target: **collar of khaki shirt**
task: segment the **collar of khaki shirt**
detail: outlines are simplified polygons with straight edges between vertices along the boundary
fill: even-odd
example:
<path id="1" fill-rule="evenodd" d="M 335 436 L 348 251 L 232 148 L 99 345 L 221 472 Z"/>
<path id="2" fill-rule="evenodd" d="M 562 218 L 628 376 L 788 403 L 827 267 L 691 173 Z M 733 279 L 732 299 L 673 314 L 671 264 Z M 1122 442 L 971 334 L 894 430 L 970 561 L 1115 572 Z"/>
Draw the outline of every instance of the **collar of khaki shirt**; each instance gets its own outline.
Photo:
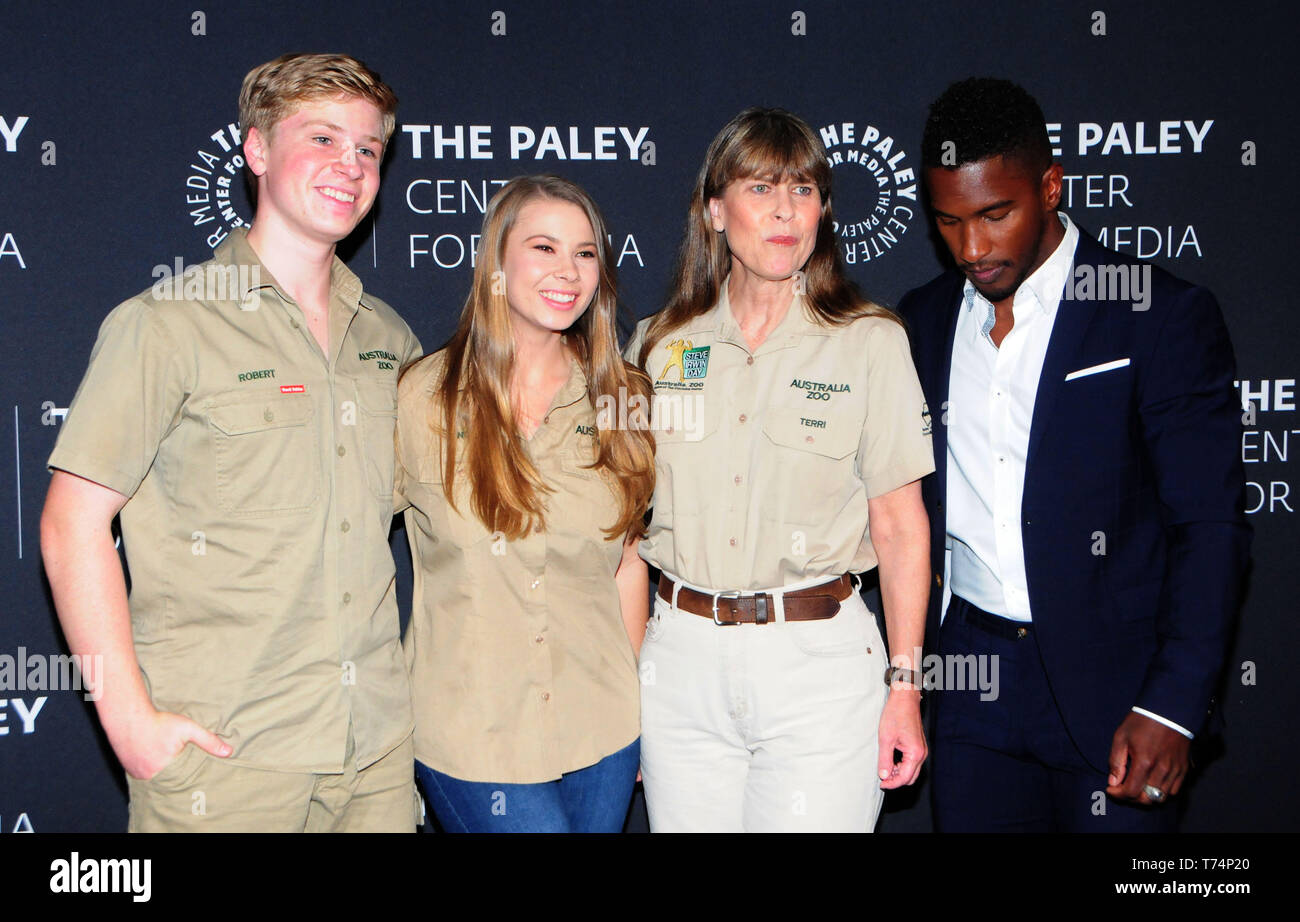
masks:
<path id="1" fill-rule="evenodd" d="M 552 428 L 547 425 L 553 413 L 572 406 L 588 394 L 589 385 L 581 364 L 576 357 L 569 356 L 569 376 L 554 397 L 540 424 L 530 438 L 524 439 L 524 445 L 539 447 L 543 444 L 541 440 L 547 438 Z M 435 397 L 441 372 L 429 378 L 429 396 Z M 556 428 L 555 442 L 561 442 L 565 433 Z M 463 395 L 465 383 L 463 375 L 458 389 Z"/>
<path id="2" fill-rule="evenodd" d="M 227 265 L 256 267 L 256 283 L 252 285 L 253 279 L 240 273 L 236 299 L 242 303 L 254 292 L 269 289 L 273 291 L 286 303 L 297 303 L 286 292 L 267 268 L 247 238 L 247 230 L 241 227 L 233 230 L 229 236 L 214 252 L 214 259 Z M 372 306 L 362 300 L 363 286 L 359 279 L 336 254 L 332 258 L 330 274 L 330 297 L 336 297 L 354 313 L 358 307 L 373 310 Z"/>
<path id="3" fill-rule="evenodd" d="M 716 342 L 724 342 L 735 345 L 756 356 L 797 345 L 801 337 L 806 335 L 827 336 L 832 334 L 833 328 L 820 324 L 810 315 L 802 295 L 797 293 L 793 295 L 786 314 L 778 325 L 768 335 L 756 350 L 751 350 L 729 304 L 729 277 L 721 283 L 717 302 L 711 309 L 671 332 L 673 337 L 702 332 L 714 332 Z"/>
<path id="4" fill-rule="evenodd" d="M 553 399 L 547 415 L 557 410 L 569 407 L 587 395 L 588 391 L 588 382 L 580 362 L 574 356 L 569 357 L 569 377 L 557 392 Z"/>

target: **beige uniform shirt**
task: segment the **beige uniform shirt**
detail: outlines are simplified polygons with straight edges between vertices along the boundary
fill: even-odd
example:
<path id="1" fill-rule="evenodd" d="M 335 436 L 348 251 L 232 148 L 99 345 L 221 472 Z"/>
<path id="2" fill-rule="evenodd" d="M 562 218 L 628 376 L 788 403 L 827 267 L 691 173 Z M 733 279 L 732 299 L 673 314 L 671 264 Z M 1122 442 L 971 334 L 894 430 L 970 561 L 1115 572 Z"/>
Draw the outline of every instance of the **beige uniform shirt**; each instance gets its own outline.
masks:
<path id="1" fill-rule="evenodd" d="M 360 281 L 336 258 L 332 267 L 329 315 L 331 356 L 323 355 L 297 305 L 285 295 L 240 232 L 219 248 L 200 276 L 166 280 L 117 307 L 106 320 L 48 465 L 104 485 L 130 498 L 120 516 L 131 581 L 130 610 L 136 653 L 155 707 L 185 715 L 232 743 L 235 764 L 289 771 L 340 772 L 351 723 L 357 764 L 363 768 L 398 746 L 412 730 L 409 689 L 401 653 L 392 556 L 387 541 L 393 509 L 392 468 L 397 371 L 422 351 L 414 334 L 388 305 L 362 292 Z"/>
<path id="2" fill-rule="evenodd" d="M 622 619 L 615 577 L 622 555 L 622 540 L 601 533 L 617 519 L 618 499 L 599 473 L 585 468 L 595 460 L 595 416 L 584 375 L 577 362 L 526 449 L 549 487 L 546 529 L 514 542 L 488 530 L 471 511 L 467 471 L 458 466 L 455 488 L 458 511 L 452 511 L 443 488 L 441 440 L 430 424 L 434 396 L 444 352 L 420 361 L 404 375 L 399 388 L 397 440 L 397 490 L 412 506 L 404 513 L 414 561 L 414 598 L 406 645 L 416 717 L 415 757 L 437 771 L 463 780 L 502 783 L 539 783 L 590 765 L 630 744 L 639 734 L 639 689 L 635 659 Z"/>
<path id="3" fill-rule="evenodd" d="M 697 587 L 716 590 L 756 591 L 871 569 L 878 562 L 868 532 L 868 498 L 884 494 L 934 471 L 929 417 L 903 327 L 885 318 L 864 317 L 840 327 L 818 325 L 796 296 L 785 318 L 755 352 L 750 350 L 732 314 L 725 284 L 717 306 L 656 343 L 645 368 L 654 383 L 654 420 L 657 450 L 653 518 L 639 552 L 650 564 Z M 649 318 L 640 322 L 624 354 L 635 362 Z"/>

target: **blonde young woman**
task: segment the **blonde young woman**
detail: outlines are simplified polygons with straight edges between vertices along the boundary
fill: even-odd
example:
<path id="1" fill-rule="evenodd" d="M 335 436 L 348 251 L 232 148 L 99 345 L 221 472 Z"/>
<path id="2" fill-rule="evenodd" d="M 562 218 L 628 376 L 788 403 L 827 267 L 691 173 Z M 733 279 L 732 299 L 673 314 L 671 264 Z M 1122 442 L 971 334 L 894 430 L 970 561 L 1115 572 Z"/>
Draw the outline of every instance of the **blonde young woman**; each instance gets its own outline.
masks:
<path id="1" fill-rule="evenodd" d="M 690 426 L 658 421 L 654 514 L 640 553 L 663 573 L 642 651 L 642 764 L 651 828 L 656 831 L 872 830 L 885 790 L 914 782 L 926 753 L 912 653 L 921 646 L 928 587 L 928 527 L 918 481 L 934 469 L 927 414 L 903 328 L 891 313 L 863 299 L 844 276 L 831 211 L 831 172 L 818 134 L 799 118 L 781 110 L 749 109 L 731 120 L 713 140 L 698 176 L 669 306 L 639 326 L 626 354 L 653 373 L 656 407 L 683 403 Z M 877 567 L 895 670 L 889 672 L 879 630 L 849 576 Z"/>
<path id="2" fill-rule="evenodd" d="M 615 331 L 616 287 L 604 220 L 591 198 L 574 183 L 550 175 L 515 178 L 494 196 L 486 212 L 474 280 L 457 329 L 447 346 L 410 367 L 398 386 L 397 495 L 411 506 L 405 516 L 414 561 L 414 601 L 406 648 L 414 701 L 416 772 L 429 804 L 446 831 L 620 831 L 636 779 L 639 754 L 637 651 L 647 616 L 648 574 L 635 549 L 653 482 L 653 443 L 650 432 L 599 428 L 596 402 L 649 394 L 648 380 L 619 357 Z"/>

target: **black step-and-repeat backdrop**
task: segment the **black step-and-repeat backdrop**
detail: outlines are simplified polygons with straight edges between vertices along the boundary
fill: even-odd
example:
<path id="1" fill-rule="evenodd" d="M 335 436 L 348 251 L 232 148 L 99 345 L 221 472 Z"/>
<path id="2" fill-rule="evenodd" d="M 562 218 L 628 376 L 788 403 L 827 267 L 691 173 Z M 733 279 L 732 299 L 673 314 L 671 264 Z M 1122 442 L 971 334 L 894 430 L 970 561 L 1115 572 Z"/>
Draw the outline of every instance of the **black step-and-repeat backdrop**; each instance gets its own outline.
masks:
<path id="1" fill-rule="evenodd" d="M 4 832 L 121 830 L 125 825 L 125 785 L 92 712 L 60 658 L 65 652 L 41 568 L 37 523 L 48 479 L 44 466 L 104 315 L 117 302 L 197 261 L 251 216 L 243 183 L 236 97 L 246 70 L 285 51 L 348 51 L 378 69 L 402 99 L 375 215 L 341 249 L 366 286 L 396 306 L 430 350 L 449 336 L 469 281 L 484 203 L 502 181 L 524 172 L 555 171 L 587 186 L 607 213 L 629 314 L 642 317 L 661 306 L 695 171 L 714 132 L 741 108 L 756 104 L 788 107 L 819 128 L 835 164 L 835 204 L 850 272 L 875 299 L 890 304 L 942 268 L 921 203 L 919 141 L 927 104 L 953 80 L 976 73 L 1010 77 L 1037 95 L 1066 175 L 1064 210 L 1105 243 L 1214 289 L 1223 306 L 1237 352 L 1241 394 L 1255 409 L 1240 446 L 1248 477 L 1247 511 L 1256 531 L 1252 577 L 1223 684 L 1224 741 L 1186 798 L 1185 830 L 1283 830 L 1300 814 L 1290 768 L 1297 762 L 1296 606 L 1300 354 L 1294 269 L 1297 135 L 1290 68 L 1293 28 L 1286 10 L 1200 2 L 1113 4 L 1027 0 L 998 3 L 665 2 L 601 4 L 517 0 L 373 4 L 195 1 L 192 6 L 163 2 L 5 4 L 0 11 L 0 322 L 0 446 L 0 515 L 0 827 Z M 929 829 L 924 791 L 889 796 L 882 829 Z M 410 569 L 401 532 L 393 540 L 404 582 Z"/>

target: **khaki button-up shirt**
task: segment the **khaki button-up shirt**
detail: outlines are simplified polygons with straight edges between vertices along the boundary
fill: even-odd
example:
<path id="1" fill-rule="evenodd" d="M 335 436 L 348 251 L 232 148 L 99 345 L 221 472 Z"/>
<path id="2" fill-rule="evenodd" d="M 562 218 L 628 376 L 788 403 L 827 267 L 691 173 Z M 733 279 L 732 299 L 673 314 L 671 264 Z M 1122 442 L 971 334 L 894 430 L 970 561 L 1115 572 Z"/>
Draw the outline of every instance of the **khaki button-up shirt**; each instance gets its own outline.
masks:
<path id="1" fill-rule="evenodd" d="M 756 591 L 871 569 L 878 563 L 868 532 L 868 501 L 934 471 L 929 416 L 902 325 L 885 318 L 862 317 L 840 327 L 818 325 L 797 295 L 784 318 L 757 350 L 751 351 L 731 311 L 725 283 L 717 305 L 660 340 L 649 355 L 646 369 L 655 387 L 656 484 L 652 520 L 639 552 L 650 564 L 696 587 L 721 591 Z M 640 322 L 624 354 L 635 363 L 649 318 Z"/>
<path id="2" fill-rule="evenodd" d="M 442 441 L 432 423 L 433 399 L 445 353 L 437 353 L 412 366 L 398 387 L 397 491 L 411 506 L 404 515 L 414 561 L 414 599 L 406 643 L 416 717 L 415 755 L 430 768 L 463 780 L 500 783 L 539 783 L 590 765 L 630 744 L 639 735 L 639 689 L 635 659 L 623 622 L 615 577 L 622 555 L 622 541 L 602 534 L 618 518 L 618 499 L 601 474 L 587 468 L 595 459 L 595 415 L 584 374 L 577 363 L 525 448 L 548 486 L 546 528 L 513 542 L 487 529 L 472 511 L 467 470 L 458 462 L 455 485 L 456 511 L 449 506 L 443 484 Z"/>
<path id="3" fill-rule="evenodd" d="M 357 765 L 364 768 L 399 745 L 413 728 L 408 683 L 402 659 L 392 557 L 387 541 L 393 510 L 393 437 L 398 369 L 421 352 L 416 336 L 388 305 L 362 292 L 360 281 L 336 257 L 331 271 L 329 356 L 322 354 L 300 310 L 265 269 L 242 233 L 235 233 L 195 275 L 165 280 L 116 308 L 104 321 L 90 361 L 48 464 L 129 496 L 120 516 L 131 581 L 130 608 L 135 650 L 155 707 L 185 715 L 233 744 L 232 763 L 287 771 L 340 772 L 351 724 Z"/>

